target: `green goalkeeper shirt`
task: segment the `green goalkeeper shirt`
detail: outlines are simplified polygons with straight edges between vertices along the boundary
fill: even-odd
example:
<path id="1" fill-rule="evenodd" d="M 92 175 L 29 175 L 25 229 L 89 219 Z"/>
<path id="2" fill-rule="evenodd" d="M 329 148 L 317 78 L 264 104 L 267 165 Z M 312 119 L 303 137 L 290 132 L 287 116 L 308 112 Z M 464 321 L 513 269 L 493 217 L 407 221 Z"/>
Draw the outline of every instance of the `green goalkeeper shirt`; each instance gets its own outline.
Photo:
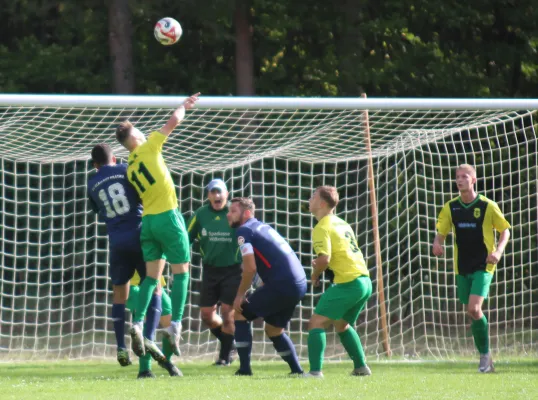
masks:
<path id="1" fill-rule="evenodd" d="M 230 227 L 227 220 L 228 206 L 219 211 L 214 210 L 209 204 L 199 208 L 190 218 L 187 225 L 191 245 L 196 238 L 199 242 L 203 264 L 207 266 L 224 267 L 241 263 L 241 256 L 235 234 L 235 229 Z"/>

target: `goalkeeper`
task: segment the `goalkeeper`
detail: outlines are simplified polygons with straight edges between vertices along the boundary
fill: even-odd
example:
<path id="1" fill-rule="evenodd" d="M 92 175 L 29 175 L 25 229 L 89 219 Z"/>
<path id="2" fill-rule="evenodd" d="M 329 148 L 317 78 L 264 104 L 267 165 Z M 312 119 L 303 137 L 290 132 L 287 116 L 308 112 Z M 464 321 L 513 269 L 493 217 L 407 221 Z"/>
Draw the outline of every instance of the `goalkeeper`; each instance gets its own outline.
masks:
<path id="1" fill-rule="evenodd" d="M 233 304 L 241 279 L 241 257 L 235 235 L 235 229 L 230 227 L 227 220 L 228 206 L 228 191 L 225 183 L 220 179 L 213 179 L 207 186 L 209 204 L 200 207 L 191 217 L 188 224 L 188 232 L 191 243 L 195 240 L 199 241 L 203 267 L 200 307 L 202 320 L 209 326 L 211 332 L 220 342 L 219 358 L 214 365 L 219 366 L 228 366 L 231 362 L 231 354 L 234 341 L 234 313 Z M 216 312 L 219 302 L 222 319 Z"/>
<path id="2" fill-rule="evenodd" d="M 139 194 L 143 205 L 142 225 L 140 237 L 144 259 L 146 263 L 146 277 L 140 286 L 140 294 L 136 308 L 137 312 L 130 332 L 132 340 L 132 349 L 139 358 L 145 355 L 146 347 L 153 348 L 152 336 L 154 332 L 142 332 L 142 326 L 152 295 L 162 275 L 166 259 L 170 262 L 173 275 L 173 282 L 171 294 L 172 308 L 171 324 L 167 331 L 174 354 L 180 355 L 179 346 L 181 323 L 187 296 L 189 277 L 189 264 L 190 258 L 189 241 L 184 220 L 178 209 L 178 203 L 173 181 L 162 155 L 163 145 L 176 126 L 184 119 L 186 110 L 193 108 L 198 99 L 199 93 L 186 99 L 182 105 L 174 111 L 167 123 L 158 131 L 151 132 L 146 142 L 145 136 L 128 121 L 122 122 L 116 131 L 116 139 L 129 151 L 127 177 Z"/>

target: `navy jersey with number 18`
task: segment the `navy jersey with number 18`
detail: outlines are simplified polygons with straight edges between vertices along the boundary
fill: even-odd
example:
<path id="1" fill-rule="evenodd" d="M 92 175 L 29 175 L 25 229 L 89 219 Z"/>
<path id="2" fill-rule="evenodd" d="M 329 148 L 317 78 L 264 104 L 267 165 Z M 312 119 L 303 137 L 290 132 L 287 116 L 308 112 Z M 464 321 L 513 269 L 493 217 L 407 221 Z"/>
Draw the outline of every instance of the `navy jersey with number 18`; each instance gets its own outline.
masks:
<path id="1" fill-rule="evenodd" d="M 100 220 L 106 223 L 109 238 L 112 242 L 118 237 L 123 237 L 127 235 L 139 234 L 142 212 L 142 206 L 138 194 L 128 181 L 126 176 L 127 168 L 127 164 L 119 164 L 117 165 L 106 165 L 101 167 L 88 181 L 88 192 L 90 203 L 93 209 L 99 216 Z"/>
<path id="2" fill-rule="evenodd" d="M 236 230 L 236 234 L 242 255 L 250 254 L 254 254 L 256 262 L 257 272 L 266 286 L 275 283 L 283 289 L 287 286 L 294 287 L 306 283 L 306 278 L 304 270 L 300 262 L 295 253 L 285 239 L 281 236 L 271 227 L 255 218 L 251 218 L 243 225 Z"/>

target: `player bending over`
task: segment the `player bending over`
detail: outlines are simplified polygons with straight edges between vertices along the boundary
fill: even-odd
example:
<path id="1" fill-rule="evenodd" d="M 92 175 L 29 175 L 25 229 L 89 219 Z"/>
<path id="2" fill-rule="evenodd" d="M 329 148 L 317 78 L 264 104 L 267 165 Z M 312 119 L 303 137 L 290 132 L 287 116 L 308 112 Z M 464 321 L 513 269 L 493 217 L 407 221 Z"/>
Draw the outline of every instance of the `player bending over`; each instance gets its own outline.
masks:
<path id="1" fill-rule="evenodd" d="M 303 374 L 293 343 L 284 331 L 290 320 L 297 305 L 306 293 L 306 278 L 304 270 L 298 258 L 287 242 L 271 227 L 254 218 L 255 206 L 250 198 L 233 198 L 227 216 L 230 227 L 237 228 L 236 234 L 243 261 L 242 279 L 233 304 L 235 311 L 235 340 L 241 366 L 235 375 L 252 375 L 251 365 L 252 335 L 250 321 L 260 317 L 265 320 L 265 330 L 279 355 L 289 364 L 292 374 Z M 246 298 L 246 294 L 252 283 L 257 272 L 264 284 Z"/>
<path id="2" fill-rule="evenodd" d="M 358 316 L 365 306 L 372 293 L 372 285 L 363 256 L 359 248 L 352 227 L 334 214 L 339 198 L 336 188 L 329 186 L 322 186 L 317 188 L 310 200 L 309 205 L 310 211 L 318 222 L 313 231 L 313 247 L 317 258 L 312 261 L 313 270 L 311 277 L 313 286 L 319 286 L 321 273 L 330 267 L 334 274 L 334 284 L 327 289 L 321 297 L 309 322 L 308 351 L 310 366 L 310 372 L 305 376 L 319 378 L 323 377 L 322 368 L 326 343 L 326 327 L 333 324 L 343 346 L 354 363 L 352 374 L 356 376 L 371 375 L 371 371 L 366 364 L 364 352 L 358 335 L 354 327 Z"/>
<path id="3" fill-rule="evenodd" d="M 113 296 L 112 317 L 117 344 L 117 358 L 120 365 L 125 366 L 132 364 L 126 347 L 124 335 L 125 329 L 125 304 L 129 294 L 129 287 L 128 283 L 136 270 L 143 278 L 145 274 L 145 267 L 140 242 L 140 234 L 142 214 L 142 208 L 138 194 L 129 183 L 126 176 L 127 164 L 117 164 L 111 149 L 107 144 L 98 144 L 92 149 L 91 156 L 97 173 L 90 178 L 87 185 L 90 204 L 92 208 L 106 224 L 109 238 L 109 258 L 110 262 L 109 273 L 113 286 Z M 159 296 L 151 292 L 149 301 L 152 306 L 147 313 L 145 331 L 154 332 L 158 324 L 160 316 Z M 147 348 L 153 358 L 160 360 L 164 357 L 158 347 L 150 344 Z"/>
<path id="4" fill-rule="evenodd" d="M 180 355 L 179 346 L 182 319 L 188 291 L 190 254 L 188 237 L 184 220 L 178 209 L 178 203 L 174 185 L 169 171 L 162 156 L 162 147 L 173 130 L 184 118 L 186 110 L 193 108 L 200 94 L 195 94 L 184 101 L 183 105 L 176 109 L 166 124 L 158 131 L 152 132 L 146 141 L 145 136 L 128 121 L 122 123 L 116 130 L 116 138 L 130 153 L 128 160 L 128 178 L 139 194 L 144 208 L 142 219 L 141 241 L 144 258 L 146 262 L 146 276 L 141 285 L 137 313 L 130 331 L 133 351 L 140 357 L 144 355 L 148 345 L 153 346 L 151 339 L 154 332 L 142 332 L 142 326 L 153 292 L 157 286 L 165 265 L 165 259 L 169 261 L 173 275 L 173 282 L 171 294 L 172 306 L 172 322 L 167 331 L 175 355 Z"/>
<path id="5" fill-rule="evenodd" d="M 467 311 L 472 320 L 471 327 L 475 345 L 480 354 L 479 372 L 484 373 L 494 372 L 494 366 L 489 347 L 488 321 L 482 311 L 483 302 L 487 297 L 496 266 L 502 255 L 510 236 L 510 226 L 496 203 L 477 193 L 474 188 L 477 179 L 475 168 L 467 164 L 461 164 L 456 171 L 456 182 L 460 195 L 446 203 L 440 212 L 437 225 L 437 233 L 433 245 L 433 255 L 442 256 L 444 252 L 443 244 L 447 235 L 452 231 L 455 236 L 455 248 L 454 252 L 456 280 L 458 297 L 461 303 L 467 305 Z M 500 233 L 499 241 L 496 248 L 494 230 Z"/>

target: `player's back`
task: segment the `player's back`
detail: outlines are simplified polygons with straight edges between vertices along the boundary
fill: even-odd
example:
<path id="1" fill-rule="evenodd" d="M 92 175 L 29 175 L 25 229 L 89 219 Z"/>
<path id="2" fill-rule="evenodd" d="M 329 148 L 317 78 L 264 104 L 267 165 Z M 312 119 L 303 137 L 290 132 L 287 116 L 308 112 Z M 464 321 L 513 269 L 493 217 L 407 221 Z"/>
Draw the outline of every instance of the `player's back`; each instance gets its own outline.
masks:
<path id="1" fill-rule="evenodd" d="M 121 236 L 130 235 L 139 235 L 139 231 L 141 222 L 142 206 L 138 195 L 135 189 L 129 183 L 126 176 L 127 164 L 118 164 L 116 165 L 106 165 L 101 167 L 88 181 L 88 194 L 94 211 L 98 213 L 100 220 L 106 223 L 108 233 L 111 241 Z"/>
<path id="2" fill-rule="evenodd" d="M 257 271 L 264 284 L 278 283 L 278 285 L 294 284 L 301 284 L 305 282 L 306 278 L 304 270 L 298 258 L 293 250 L 284 238 L 270 226 L 252 217 L 243 225 L 237 229 L 236 234 L 238 238 L 238 242 L 241 247 L 241 251 L 245 252 L 248 247 L 247 243 L 251 245 L 255 256 Z"/>
<path id="3" fill-rule="evenodd" d="M 330 256 L 329 266 L 334 273 L 334 283 L 346 283 L 360 276 L 368 276 L 369 274 L 364 258 L 356 240 L 355 235 L 350 225 L 345 221 L 333 214 L 329 214 L 320 220 L 313 230 L 313 238 L 314 250 L 318 255 L 325 254 Z"/>
<path id="4" fill-rule="evenodd" d="M 178 205 L 174 184 L 172 178 L 162 155 L 162 148 L 168 137 L 157 131 L 155 131 L 150 134 L 147 141 L 140 145 L 130 153 L 128 160 L 128 179 L 136 189 L 142 201 L 144 208 L 143 215 L 154 215 L 177 209 Z"/>

